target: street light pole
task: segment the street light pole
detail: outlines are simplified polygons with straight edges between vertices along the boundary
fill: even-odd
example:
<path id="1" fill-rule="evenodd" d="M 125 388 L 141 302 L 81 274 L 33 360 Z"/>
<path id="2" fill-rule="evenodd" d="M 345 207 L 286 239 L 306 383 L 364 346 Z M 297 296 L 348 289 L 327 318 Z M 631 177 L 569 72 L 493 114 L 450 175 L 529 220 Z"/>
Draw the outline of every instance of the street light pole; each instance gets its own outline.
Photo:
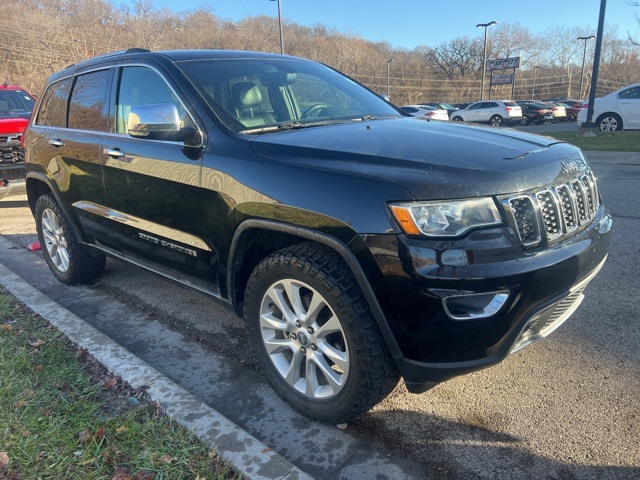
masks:
<path id="1" fill-rule="evenodd" d="M 497 25 L 497 21 L 492 21 L 490 22 L 476 25 L 477 28 L 484 28 L 484 51 L 483 55 L 482 76 L 482 83 L 481 96 L 481 100 L 484 100 L 485 80 L 486 73 L 487 51 L 487 31 L 489 26 Z"/>
<path id="2" fill-rule="evenodd" d="M 281 7 L 280 0 L 269 0 L 272 1 L 277 1 L 278 12 L 279 28 L 280 45 L 281 49 L 281 54 L 284 54 L 284 49 L 283 32 L 283 28 L 281 11 Z"/>
<path id="3" fill-rule="evenodd" d="M 391 59 L 387 61 L 387 97 L 391 98 L 390 97 L 390 63 L 393 62 L 393 59 Z"/>
<path id="4" fill-rule="evenodd" d="M 536 73 L 537 69 L 542 68 L 539 66 L 534 66 L 533 83 L 531 97 L 532 102 L 534 100 L 534 96 L 536 83 Z"/>
<path id="5" fill-rule="evenodd" d="M 581 75 L 580 84 L 579 96 L 578 100 L 582 98 L 583 85 L 584 75 L 584 71 L 586 56 L 587 41 L 591 39 L 595 39 L 597 37 L 594 35 L 589 35 L 591 36 L 583 37 L 578 37 L 577 40 L 583 40 L 584 42 L 583 60 L 582 63 Z"/>

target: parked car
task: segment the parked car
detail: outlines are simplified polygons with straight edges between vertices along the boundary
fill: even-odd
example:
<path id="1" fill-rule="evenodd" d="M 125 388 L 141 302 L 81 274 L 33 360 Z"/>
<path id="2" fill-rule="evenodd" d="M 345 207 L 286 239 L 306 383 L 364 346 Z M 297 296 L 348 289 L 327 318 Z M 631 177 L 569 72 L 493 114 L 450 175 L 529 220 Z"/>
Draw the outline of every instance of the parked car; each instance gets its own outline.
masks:
<path id="1" fill-rule="evenodd" d="M 567 114 L 565 106 L 557 102 L 553 102 L 541 102 L 542 104 L 547 106 L 552 109 L 553 119 L 550 121 L 553 123 L 560 121 L 566 121 Z"/>
<path id="2" fill-rule="evenodd" d="M 24 149 L 22 143 L 22 136 L 36 101 L 26 90 L 14 85 L 5 84 L 0 85 L 0 198 L 10 195 L 25 193 Z"/>
<path id="3" fill-rule="evenodd" d="M 519 123 L 524 126 L 533 123 L 539 125 L 549 121 L 553 120 L 553 114 L 552 109 L 545 105 L 536 102 L 526 101 L 517 101 L 516 103 L 522 108 L 522 117 Z"/>
<path id="4" fill-rule="evenodd" d="M 601 131 L 617 131 L 625 129 L 640 129 L 640 84 L 634 84 L 615 91 L 608 95 L 595 99 L 593 114 L 593 121 Z M 586 121 L 588 104 L 585 105 L 578 115 L 577 122 L 579 127 Z"/>
<path id="5" fill-rule="evenodd" d="M 460 121 L 482 123 L 488 123 L 494 126 L 511 125 L 520 121 L 522 117 L 522 109 L 516 102 L 508 100 L 490 100 L 471 103 L 468 107 L 455 111 L 451 118 L 452 121 Z"/>
<path id="6" fill-rule="evenodd" d="M 566 121 L 571 122 L 576 121 L 578 115 L 581 110 L 586 108 L 587 104 L 586 102 L 577 100 L 558 100 L 557 102 L 561 105 L 565 106 L 566 112 Z"/>
<path id="7" fill-rule="evenodd" d="M 156 51 L 132 49 L 84 61 L 51 75 L 25 133 L 28 198 L 46 263 L 57 280 L 70 285 L 90 281 L 104 272 L 106 256 L 131 263 L 203 292 L 237 312 L 246 322 L 246 337 L 274 390 L 294 408 L 313 419 L 336 424 L 356 419 L 391 392 L 402 375 L 409 392 L 421 393 L 450 378 L 494 365 L 556 329 L 580 305 L 585 287 L 604 264 L 610 240 L 611 219 L 598 194 L 595 177 L 580 149 L 550 138 L 446 122 L 422 122 L 406 116 L 369 89 L 325 65 L 296 57 L 248 51 Z"/>
<path id="8" fill-rule="evenodd" d="M 438 109 L 445 110 L 448 114 L 448 115 L 450 119 L 451 115 L 457 108 L 447 103 L 441 102 L 425 102 L 425 103 L 418 104 L 420 105 L 429 106 Z"/>
<path id="9" fill-rule="evenodd" d="M 448 121 L 449 119 L 449 115 L 447 111 L 443 109 L 437 109 L 437 108 L 425 105 L 405 105 L 398 108 L 403 112 L 415 117 L 425 118 L 433 120 Z"/>

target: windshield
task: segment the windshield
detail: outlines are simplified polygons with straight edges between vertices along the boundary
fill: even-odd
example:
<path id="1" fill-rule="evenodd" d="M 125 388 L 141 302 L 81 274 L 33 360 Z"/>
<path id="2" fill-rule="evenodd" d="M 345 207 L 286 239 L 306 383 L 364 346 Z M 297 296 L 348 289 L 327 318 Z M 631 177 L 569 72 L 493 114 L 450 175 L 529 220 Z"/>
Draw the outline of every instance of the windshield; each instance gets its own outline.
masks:
<path id="1" fill-rule="evenodd" d="M 35 100 L 27 93 L 21 90 L 0 90 L 0 118 L 5 118 L 20 117 L 27 118 L 30 116 L 35 104 Z"/>
<path id="2" fill-rule="evenodd" d="M 309 61 L 292 59 L 215 59 L 178 62 L 178 66 L 191 80 L 223 123 L 231 130 L 242 133 L 258 133 L 340 122 L 394 116 L 401 116 L 399 112 L 378 96 L 347 77 L 321 64 Z"/>

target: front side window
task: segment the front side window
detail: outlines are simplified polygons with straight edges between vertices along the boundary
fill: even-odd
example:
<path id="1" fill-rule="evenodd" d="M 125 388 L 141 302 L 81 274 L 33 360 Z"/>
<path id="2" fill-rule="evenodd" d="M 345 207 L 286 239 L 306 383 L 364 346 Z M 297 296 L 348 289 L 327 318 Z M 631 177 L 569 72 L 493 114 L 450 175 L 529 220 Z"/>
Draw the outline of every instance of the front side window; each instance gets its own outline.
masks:
<path id="1" fill-rule="evenodd" d="M 347 77 L 321 64 L 307 60 L 271 59 L 225 59 L 179 61 L 177 65 L 193 83 L 224 125 L 234 131 L 260 133 L 278 130 L 394 116 L 401 116 L 397 110 L 378 96 Z"/>
<path id="2" fill-rule="evenodd" d="M 84 130 L 102 131 L 106 131 L 107 124 L 105 108 L 105 100 L 106 90 L 108 83 L 108 70 L 103 70 L 77 76 L 74 84 L 69 105 L 68 124 L 69 128 Z"/>
<path id="3" fill-rule="evenodd" d="M 67 103 L 72 83 L 72 77 L 50 85 L 43 97 L 35 123 L 39 125 L 65 128 L 66 126 Z"/>
<path id="4" fill-rule="evenodd" d="M 182 127 L 194 128 L 194 125 L 182 103 L 162 77 L 156 71 L 146 67 L 131 66 L 122 68 L 119 81 L 116 105 L 116 133 L 128 134 L 127 125 L 128 117 L 132 107 L 146 105 L 169 103 L 176 106 Z"/>

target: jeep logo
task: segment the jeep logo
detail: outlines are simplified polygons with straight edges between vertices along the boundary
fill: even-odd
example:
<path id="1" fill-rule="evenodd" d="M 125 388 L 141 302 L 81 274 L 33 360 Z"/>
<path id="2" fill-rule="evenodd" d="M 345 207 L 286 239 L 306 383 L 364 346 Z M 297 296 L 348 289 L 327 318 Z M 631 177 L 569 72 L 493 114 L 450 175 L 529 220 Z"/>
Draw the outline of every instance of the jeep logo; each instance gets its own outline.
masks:
<path id="1" fill-rule="evenodd" d="M 563 172 L 568 174 L 573 172 L 575 173 L 579 172 L 579 168 L 577 164 L 574 162 L 569 161 L 571 162 L 561 162 L 562 170 Z"/>

